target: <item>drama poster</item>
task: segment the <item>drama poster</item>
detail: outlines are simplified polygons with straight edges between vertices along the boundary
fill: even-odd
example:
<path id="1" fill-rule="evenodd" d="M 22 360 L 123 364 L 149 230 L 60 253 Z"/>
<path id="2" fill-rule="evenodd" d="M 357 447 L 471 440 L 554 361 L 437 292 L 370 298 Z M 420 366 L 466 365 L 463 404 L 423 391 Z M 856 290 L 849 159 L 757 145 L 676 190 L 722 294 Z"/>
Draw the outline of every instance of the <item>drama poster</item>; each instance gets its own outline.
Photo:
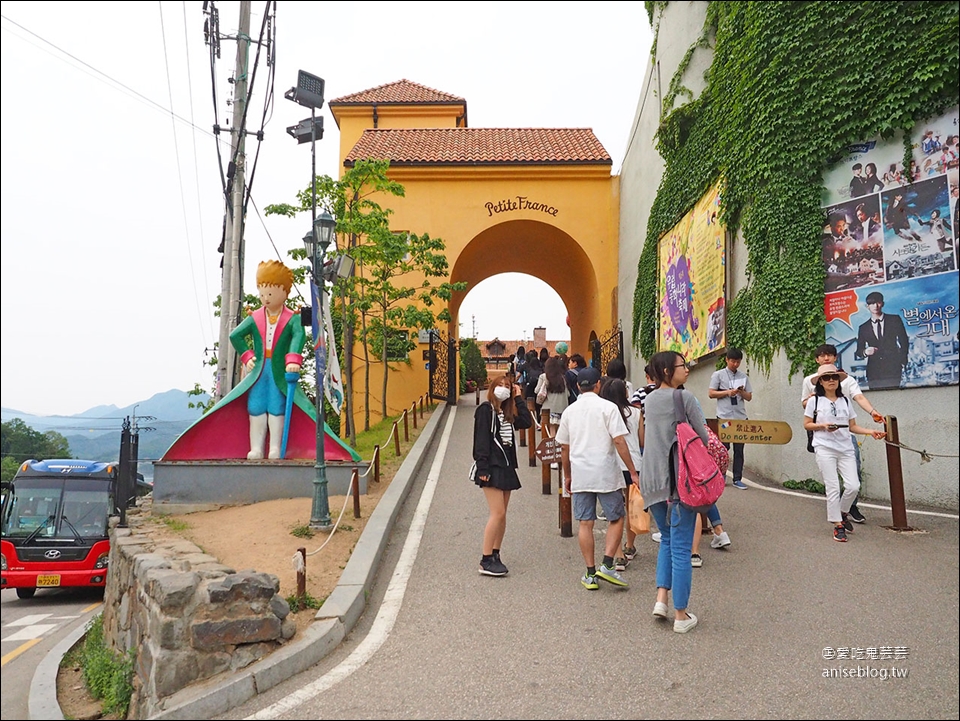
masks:
<path id="1" fill-rule="evenodd" d="M 840 365 L 857 379 L 862 388 L 871 390 L 951 385 L 958 383 L 958 317 L 960 289 L 960 275 L 953 271 L 842 291 L 826 295 L 826 341 L 838 348 Z"/>
<path id="2" fill-rule="evenodd" d="M 955 251 L 955 228 L 950 220 L 950 201 L 946 175 L 940 175 L 905 186 L 883 191 L 880 195 L 883 218 L 885 275 L 887 281 L 891 281 L 956 270 Z"/>
<path id="3" fill-rule="evenodd" d="M 720 197 L 719 184 L 712 189 L 660 240 L 658 294 L 660 317 L 658 350 L 676 350 L 691 360 L 696 360 L 725 346 L 725 229 L 718 221 Z"/>

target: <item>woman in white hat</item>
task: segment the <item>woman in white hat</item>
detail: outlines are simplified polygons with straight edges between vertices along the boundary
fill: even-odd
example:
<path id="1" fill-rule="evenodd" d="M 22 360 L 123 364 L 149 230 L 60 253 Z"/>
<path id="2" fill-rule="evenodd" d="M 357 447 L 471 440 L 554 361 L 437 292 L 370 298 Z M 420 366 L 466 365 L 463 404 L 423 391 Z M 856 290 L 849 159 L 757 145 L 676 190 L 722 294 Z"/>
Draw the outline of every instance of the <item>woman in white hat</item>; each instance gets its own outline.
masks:
<path id="1" fill-rule="evenodd" d="M 886 434 L 882 431 L 872 431 L 855 423 L 856 415 L 853 405 L 842 393 L 840 384 L 848 375 L 831 364 L 820 365 L 816 375 L 811 379 L 815 387 L 814 398 L 806 404 L 804 428 L 813 432 L 813 446 L 822 480 L 826 488 L 828 521 L 834 524 L 834 541 L 847 542 L 847 533 L 854 529 L 848 517 L 850 508 L 860 490 L 855 458 L 850 433 L 870 435 L 876 439 L 883 439 Z M 842 498 L 840 492 L 840 479 L 842 475 L 844 486 Z"/>

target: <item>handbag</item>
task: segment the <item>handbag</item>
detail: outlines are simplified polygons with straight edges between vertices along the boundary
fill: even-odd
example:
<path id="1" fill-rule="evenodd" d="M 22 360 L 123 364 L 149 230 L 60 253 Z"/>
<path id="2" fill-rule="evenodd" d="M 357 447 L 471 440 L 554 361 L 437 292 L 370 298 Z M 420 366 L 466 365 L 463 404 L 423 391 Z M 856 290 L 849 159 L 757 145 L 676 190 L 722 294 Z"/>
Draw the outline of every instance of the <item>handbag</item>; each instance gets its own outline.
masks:
<path id="1" fill-rule="evenodd" d="M 650 521 L 649 512 L 644 509 L 644 500 L 641 492 L 636 484 L 630 483 L 628 487 L 628 520 L 630 528 L 636 534 L 642 534 L 649 533 L 650 529 Z"/>
<path id="2" fill-rule="evenodd" d="M 707 450 L 716 463 L 721 475 L 725 476 L 729 465 L 729 453 L 727 449 L 720 440 L 716 433 L 711 429 L 707 428 L 708 438 Z"/>
<path id="3" fill-rule="evenodd" d="M 696 513 L 705 513 L 722 495 L 725 484 L 725 480 L 703 441 L 688 421 L 683 403 L 682 390 L 674 389 L 677 445 L 676 487 L 680 503 L 687 509 Z"/>

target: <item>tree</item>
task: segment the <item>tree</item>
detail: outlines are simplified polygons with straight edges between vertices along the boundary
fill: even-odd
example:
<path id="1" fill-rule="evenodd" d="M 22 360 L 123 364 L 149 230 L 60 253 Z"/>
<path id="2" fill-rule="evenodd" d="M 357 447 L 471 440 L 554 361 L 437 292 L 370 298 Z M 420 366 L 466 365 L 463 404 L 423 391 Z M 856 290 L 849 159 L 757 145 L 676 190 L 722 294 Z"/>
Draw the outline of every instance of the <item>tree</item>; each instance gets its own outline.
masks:
<path id="1" fill-rule="evenodd" d="M 40 432 L 29 426 L 18 417 L 8 422 L 4 422 L 0 428 L 0 452 L 2 452 L 2 481 L 11 481 L 20 465 L 28 459 L 45 460 L 43 459 L 72 458 L 68 441 L 59 433 L 55 431 Z"/>
<path id="2" fill-rule="evenodd" d="M 389 160 L 359 160 L 338 181 L 326 176 L 316 176 L 313 187 L 298 192 L 297 203 L 268 205 L 265 214 L 292 217 L 312 210 L 315 190 L 317 206 L 335 216 L 339 252 L 349 254 L 356 262 L 356 273 L 340 281 L 338 306 L 342 327 L 343 372 L 346 399 L 345 416 L 350 443 L 355 444 L 353 396 L 353 356 L 357 329 L 365 342 L 361 346 L 365 367 L 365 429 L 370 428 L 370 352 L 378 354 L 384 366 L 382 413 L 386 416 L 387 358 L 395 357 L 389 351 L 415 348 L 409 337 L 403 339 L 399 332 L 431 327 L 436 319 L 429 309 L 435 299 L 448 300 L 453 289 L 465 290 L 466 284 L 432 286 L 428 279 L 446 275 L 447 267 L 442 240 L 412 235 L 395 236 L 388 225 L 392 209 L 382 207 L 373 197 L 379 195 L 399 197 L 404 195 L 404 186 L 388 178 Z M 426 280 L 414 288 L 397 285 L 399 277 L 420 273 Z M 420 308 L 412 302 L 400 307 L 403 300 L 420 301 Z M 384 264 L 395 262 L 395 267 L 387 271 Z M 450 319 L 444 310 L 439 319 Z M 397 272 L 396 263 L 405 269 Z"/>
<path id="3" fill-rule="evenodd" d="M 463 338 L 460 342 L 460 357 L 462 382 L 473 381 L 478 388 L 484 388 L 487 382 L 487 368 L 475 339 L 469 338 Z"/>

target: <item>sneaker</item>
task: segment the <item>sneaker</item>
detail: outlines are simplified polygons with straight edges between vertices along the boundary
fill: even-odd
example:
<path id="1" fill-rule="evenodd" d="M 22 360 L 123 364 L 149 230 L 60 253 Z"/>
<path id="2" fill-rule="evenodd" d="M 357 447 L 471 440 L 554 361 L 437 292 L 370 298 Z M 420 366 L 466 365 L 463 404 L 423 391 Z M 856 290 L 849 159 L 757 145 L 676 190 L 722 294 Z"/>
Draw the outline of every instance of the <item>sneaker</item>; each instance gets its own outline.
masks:
<path id="1" fill-rule="evenodd" d="M 598 508 L 597 513 L 597 520 L 603 521 L 607 521 L 608 520 L 602 508 Z"/>
<path id="2" fill-rule="evenodd" d="M 661 532 L 654 532 L 656 533 L 652 533 L 650 537 L 652 541 L 659 544 L 661 541 Z"/>
<path id="3" fill-rule="evenodd" d="M 860 511 L 856 505 L 853 505 L 849 512 L 849 516 L 851 520 L 855 523 L 861 524 L 865 523 L 866 519 Z"/>
<path id="4" fill-rule="evenodd" d="M 696 568 L 702 567 L 703 563 L 702 558 L 699 554 L 696 553 L 691 555 L 691 567 Z"/>
<path id="5" fill-rule="evenodd" d="M 674 622 L 674 631 L 677 633 L 686 633 L 693 629 L 697 625 L 698 621 L 697 617 L 693 613 L 688 613 L 689 618 L 684 620 L 676 619 Z"/>
<path id="6" fill-rule="evenodd" d="M 505 576 L 508 572 L 505 566 L 495 558 L 488 559 L 481 559 L 479 571 L 480 575 L 497 576 Z"/>
<path id="7" fill-rule="evenodd" d="M 626 545 L 623 549 L 623 554 L 627 561 L 632 561 L 637 555 L 637 548 L 632 546 L 628 547 Z"/>
<path id="8" fill-rule="evenodd" d="M 844 529 L 848 532 L 852 532 L 853 528 L 852 521 L 850 517 L 850 514 L 846 513 L 842 513 L 842 524 Z"/>
<path id="9" fill-rule="evenodd" d="M 597 590 L 599 586 L 596 575 L 588 575 L 585 573 L 580 581 L 584 588 L 588 590 Z"/>
<path id="10" fill-rule="evenodd" d="M 667 618 L 668 614 L 668 608 L 666 604 L 658 601 L 655 604 L 653 611 L 653 616 L 660 618 Z"/>
<path id="11" fill-rule="evenodd" d="M 845 529 L 842 525 L 834 526 L 834 540 L 840 542 L 847 542 L 847 538 Z"/>
<path id="12" fill-rule="evenodd" d="M 627 587 L 630 585 L 623 578 L 616 569 L 606 567 L 605 565 L 601 564 L 598 568 L 597 573 L 597 577 L 617 586 L 623 587 Z"/>
<path id="13" fill-rule="evenodd" d="M 507 568 L 503 563 L 499 552 L 494 552 L 494 558 L 495 562 L 501 566 L 505 574 L 509 572 Z"/>
<path id="14" fill-rule="evenodd" d="M 738 479 L 733 481 L 733 486 L 737 488 L 742 490 L 746 490 L 748 487 L 743 481 Z"/>
<path id="15" fill-rule="evenodd" d="M 724 548 L 732 544 L 726 531 L 719 534 L 714 534 L 710 544 L 711 548 L 718 549 Z"/>
<path id="16" fill-rule="evenodd" d="M 614 561 L 615 570 L 619 572 L 621 571 L 625 571 L 627 567 L 629 562 L 627 558 L 623 557 L 616 557 Z"/>

